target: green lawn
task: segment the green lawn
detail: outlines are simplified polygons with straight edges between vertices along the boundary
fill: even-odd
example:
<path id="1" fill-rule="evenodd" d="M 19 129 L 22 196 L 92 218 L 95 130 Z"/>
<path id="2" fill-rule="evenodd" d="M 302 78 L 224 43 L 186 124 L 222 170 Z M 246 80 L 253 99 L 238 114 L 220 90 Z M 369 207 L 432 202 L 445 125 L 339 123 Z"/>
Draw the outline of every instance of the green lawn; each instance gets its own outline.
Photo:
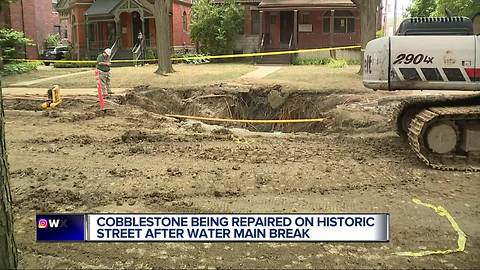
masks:
<path id="1" fill-rule="evenodd" d="M 342 68 L 336 68 L 320 65 L 306 65 L 304 66 L 291 66 L 285 67 L 269 75 L 262 79 L 258 80 L 258 82 L 267 84 L 274 83 L 285 85 L 293 89 L 300 89 L 326 91 L 339 92 L 362 92 L 371 91 L 363 86 L 361 76 L 357 74 L 359 67 L 358 65 L 353 65 Z"/>
<path id="2" fill-rule="evenodd" d="M 56 69 L 58 68 L 40 66 L 37 70 L 26 73 L 16 75 L 12 75 L 6 76 L 1 78 L 2 82 L 2 86 L 6 87 L 12 84 L 40 79 L 72 73 L 84 71 L 88 70 L 93 68 L 64 68 Z"/>
<path id="3" fill-rule="evenodd" d="M 155 74 L 156 65 L 150 65 L 142 67 L 113 67 L 112 72 L 112 88 L 129 88 L 139 85 L 150 85 L 154 87 L 168 87 L 209 84 L 217 82 L 234 81 L 246 81 L 241 76 L 256 69 L 255 65 L 240 63 L 211 63 L 202 65 L 180 64 L 174 65 L 175 73 L 164 76 Z M 280 84 L 290 89 L 300 89 L 330 92 L 365 92 L 371 91 L 363 87 L 361 76 L 357 75 L 359 65 L 354 65 L 343 68 L 333 68 L 328 66 L 316 65 L 295 66 L 285 66 L 261 79 L 247 79 L 247 83 L 272 84 Z M 28 81 L 88 70 L 93 71 L 61 78 L 54 78 L 27 86 L 45 88 L 57 83 L 63 88 L 95 88 L 96 84 L 93 69 L 83 68 L 43 69 L 20 75 L 8 76 L 2 79 L 2 85 L 7 86 L 13 83 Z"/>
<path id="4" fill-rule="evenodd" d="M 164 76 L 155 74 L 156 65 L 150 65 L 142 67 L 116 67 L 112 68 L 112 87 L 117 88 L 127 88 L 139 85 L 149 85 L 159 87 L 165 87 L 186 85 L 203 84 L 234 79 L 255 69 L 254 65 L 244 64 L 229 64 L 211 63 L 201 65 L 179 64 L 174 65 L 175 73 Z M 53 84 L 57 84 L 64 88 L 96 88 L 95 76 L 92 70 L 92 73 L 84 73 L 68 77 L 50 80 L 30 85 L 29 87 L 48 87 Z M 30 73 L 24 75 L 27 79 Z"/>

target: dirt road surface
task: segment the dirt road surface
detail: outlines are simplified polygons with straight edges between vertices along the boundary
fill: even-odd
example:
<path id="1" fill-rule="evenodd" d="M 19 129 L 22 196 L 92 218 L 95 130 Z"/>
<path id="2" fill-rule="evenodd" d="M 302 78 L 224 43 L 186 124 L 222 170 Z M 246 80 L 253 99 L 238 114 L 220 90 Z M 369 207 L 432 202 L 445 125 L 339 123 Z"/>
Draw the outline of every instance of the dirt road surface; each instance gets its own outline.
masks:
<path id="1" fill-rule="evenodd" d="M 398 99 L 378 93 L 359 96 L 355 94 L 288 95 L 276 88 L 259 90 L 254 94 L 231 94 L 215 90 L 190 91 L 182 90 L 174 97 L 164 90 L 137 90 L 110 104 L 111 112 L 105 115 L 100 114 L 94 97 L 67 98 L 58 113 L 47 116 L 37 110 L 39 101 L 9 97 L 5 99 L 7 140 L 14 202 L 16 233 L 22 268 L 199 268 L 203 269 L 242 268 L 472 268 L 480 266 L 480 203 L 478 196 L 480 189 L 480 174 L 468 172 L 445 172 L 427 168 L 391 130 L 389 120 Z M 391 241 L 387 243 L 126 243 L 35 243 L 35 211 L 42 212 L 185 212 L 189 213 L 224 212 L 230 213 L 271 212 L 275 213 L 386 212 L 391 214 Z M 325 117 L 327 121 L 316 126 L 302 126 L 303 132 L 296 127 L 263 126 L 247 128 L 214 126 L 191 121 L 182 121 L 162 116 L 166 112 L 225 117 Z M 456 249 L 457 235 L 447 220 L 430 209 L 411 203 L 413 198 L 445 207 L 453 216 L 467 236 L 466 252 L 424 257 L 400 257 L 393 252 Z M 272 109 L 260 110 L 258 105 L 267 103 Z"/>

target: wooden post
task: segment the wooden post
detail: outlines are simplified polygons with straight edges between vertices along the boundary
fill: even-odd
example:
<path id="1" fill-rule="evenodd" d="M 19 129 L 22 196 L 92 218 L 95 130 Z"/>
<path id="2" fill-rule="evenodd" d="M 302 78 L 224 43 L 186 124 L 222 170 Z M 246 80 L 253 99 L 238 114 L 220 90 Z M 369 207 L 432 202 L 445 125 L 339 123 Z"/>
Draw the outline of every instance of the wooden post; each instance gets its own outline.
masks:
<path id="1" fill-rule="evenodd" d="M 297 49 L 298 35 L 298 10 L 294 10 L 294 14 L 293 31 L 293 48 Z"/>
<path id="2" fill-rule="evenodd" d="M 13 217 L 11 203 L 12 205 L 12 199 L 9 182 L 9 176 L 5 138 L 5 129 L 2 93 L 1 88 L 1 81 L 0 83 L 0 157 L 0 269 L 16 269 L 18 261 L 16 245 L 14 238 Z"/>

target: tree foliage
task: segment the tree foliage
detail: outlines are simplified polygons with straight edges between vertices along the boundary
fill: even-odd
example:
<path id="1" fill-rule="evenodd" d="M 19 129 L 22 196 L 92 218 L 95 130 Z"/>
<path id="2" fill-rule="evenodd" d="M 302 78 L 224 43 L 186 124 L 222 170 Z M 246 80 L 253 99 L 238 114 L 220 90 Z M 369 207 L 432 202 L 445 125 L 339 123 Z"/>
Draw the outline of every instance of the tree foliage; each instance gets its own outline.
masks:
<path id="1" fill-rule="evenodd" d="M 456 15 L 461 16 L 465 16 L 471 18 L 477 13 L 480 12 L 480 0 L 437 0 L 437 6 L 435 12 L 432 14 L 435 16 L 445 16 L 445 8 L 447 8 L 451 11 Z"/>
<path id="2" fill-rule="evenodd" d="M 1 11 L 10 3 L 14 1 L 12 0 L 0 0 L 0 11 Z"/>
<path id="3" fill-rule="evenodd" d="M 26 38 L 24 33 L 16 31 L 12 29 L 6 28 L 0 28 L 0 44 L 1 52 L 4 58 L 17 58 L 24 57 L 24 47 L 26 46 L 33 45 L 32 40 Z"/>
<path id="4" fill-rule="evenodd" d="M 46 38 L 45 43 L 48 46 L 56 46 L 61 44 L 61 39 L 59 35 L 60 34 L 51 34 Z"/>
<path id="5" fill-rule="evenodd" d="M 235 38 L 241 31 L 243 27 L 243 10 L 240 4 L 233 0 L 225 0 L 225 2 L 221 4 L 215 4 L 208 0 L 197 0 L 192 8 L 191 37 L 194 42 L 200 45 L 200 49 L 203 53 L 216 54 L 226 53 L 232 50 Z"/>
<path id="6" fill-rule="evenodd" d="M 442 16 L 446 16 L 445 9 L 449 9 L 454 14 L 460 16 L 465 16 L 471 18 L 480 11 L 480 0 L 414 0 L 411 4 L 407 10 L 408 15 L 412 17 L 419 17 Z"/>
<path id="7" fill-rule="evenodd" d="M 432 14 L 436 9 L 437 5 L 437 1 L 435 0 L 414 0 L 411 4 L 407 9 L 407 13 L 409 17 L 428 17 L 432 15 Z"/>

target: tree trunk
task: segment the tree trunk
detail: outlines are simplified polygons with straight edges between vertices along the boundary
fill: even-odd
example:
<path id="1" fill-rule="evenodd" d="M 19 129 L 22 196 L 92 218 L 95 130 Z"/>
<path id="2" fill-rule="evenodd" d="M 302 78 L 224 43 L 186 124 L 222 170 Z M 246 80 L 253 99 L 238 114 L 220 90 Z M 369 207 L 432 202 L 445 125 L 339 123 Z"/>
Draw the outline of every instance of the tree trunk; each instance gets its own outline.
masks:
<path id="1" fill-rule="evenodd" d="M 171 23 L 170 13 L 172 10 L 172 0 L 155 0 L 153 14 L 155 19 L 156 33 L 156 42 L 158 61 L 158 68 L 155 73 L 162 74 L 170 73 L 174 72 L 171 61 L 171 32 L 170 21 Z"/>
<path id="2" fill-rule="evenodd" d="M 376 14 L 377 8 L 380 4 L 380 0 L 352 0 L 360 10 L 361 30 L 361 63 L 360 67 L 359 74 L 363 74 L 364 58 L 364 50 L 368 42 L 376 38 L 376 21 L 377 17 Z"/>
<path id="3" fill-rule="evenodd" d="M 16 245 L 14 240 L 13 217 L 11 205 L 12 200 L 9 183 L 9 175 L 6 150 L 5 135 L 4 113 L 3 108 L 3 100 L 2 98 L 3 94 L 1 90 L 1 81 L 0 83 L 0 157 L 0 269 L 16 269 L 17 265 L 17 256 Z"/>

